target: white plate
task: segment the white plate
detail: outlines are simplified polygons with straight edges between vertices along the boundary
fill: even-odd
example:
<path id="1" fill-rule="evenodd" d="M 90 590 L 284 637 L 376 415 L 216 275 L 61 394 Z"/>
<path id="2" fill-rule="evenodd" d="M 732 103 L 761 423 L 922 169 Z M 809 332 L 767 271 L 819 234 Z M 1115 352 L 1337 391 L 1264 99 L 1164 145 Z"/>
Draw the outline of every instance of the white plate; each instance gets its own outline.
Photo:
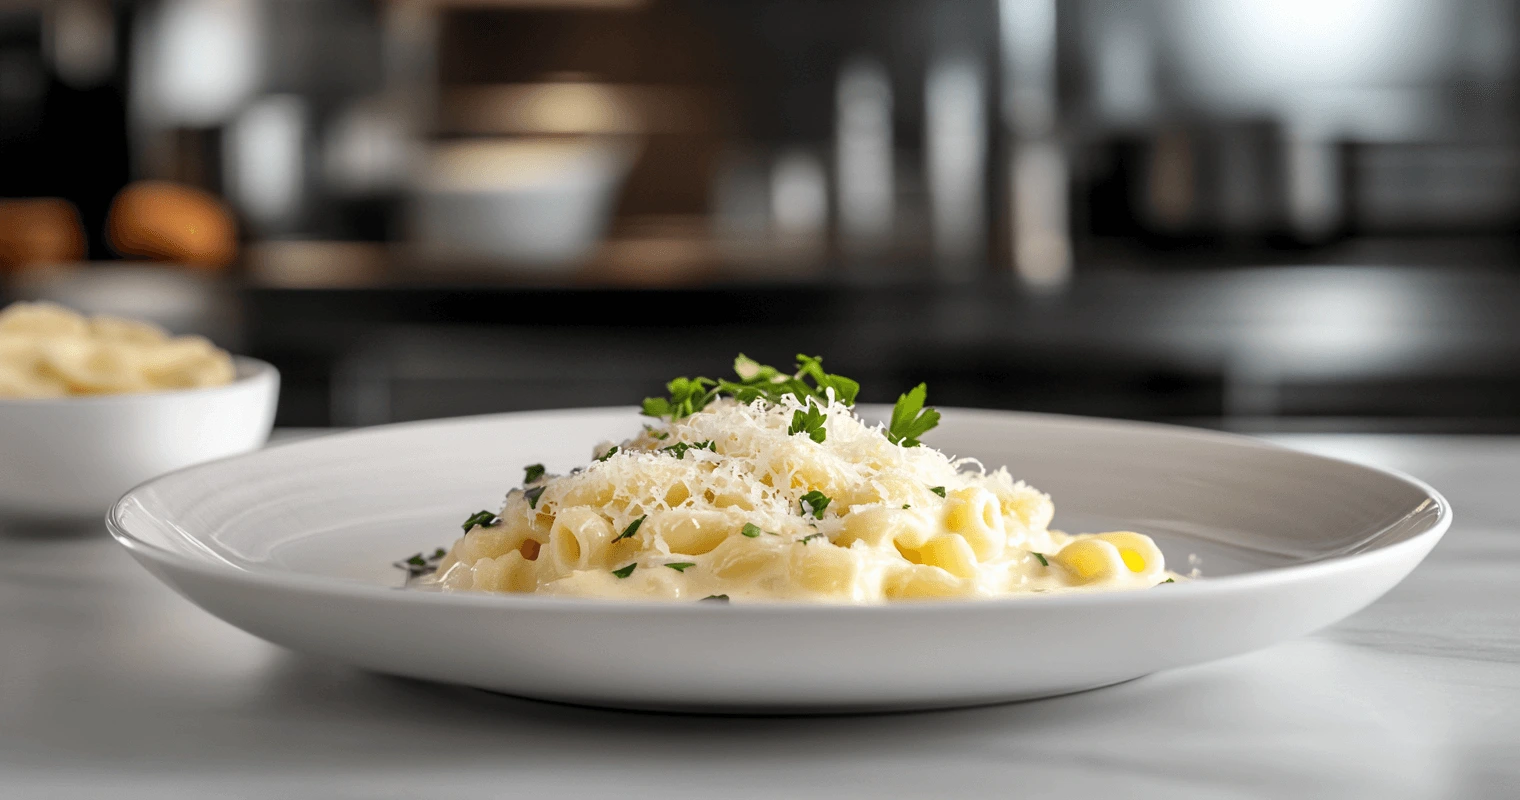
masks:
<path id="1" fill-rule="evenodd" d="M 935 447 L 1002 465 L 1054 496 L 1057 527 L 1074 531 L 1130 528 L 1156 536 L 1170 563 L 1185 573 L 1194 555 L 1206 579 L 1135 592 L 904 604 L 871 607 L 599 601 L 403 591 L 393 560 L 452 541 L 469 512 L 496 507 L 524 464 L 540 462 L 561 473 L 588 460 L 592 444 L 636 431 L 641 420 L 629 409 L 521 413 L 390 426 L 325 437 L 187 469 L 149 482 L 122 498 L 107 519 L 113 535 L 148 569 L 208 612 L 274 643 L 378 671 L 557 701 L 636 708 L 810 712 L 946 707 L 1039 697 L 1108 685 L 1164 669 L 1241 653 L 1327 626 L 1366 606 L 1410 573 L 1450 526 L 1451 509 L 1436 491 L 1412 478 L 1233 436 L 1162 426 L 1064 417 L 950 409 L 929 439 Z"/>

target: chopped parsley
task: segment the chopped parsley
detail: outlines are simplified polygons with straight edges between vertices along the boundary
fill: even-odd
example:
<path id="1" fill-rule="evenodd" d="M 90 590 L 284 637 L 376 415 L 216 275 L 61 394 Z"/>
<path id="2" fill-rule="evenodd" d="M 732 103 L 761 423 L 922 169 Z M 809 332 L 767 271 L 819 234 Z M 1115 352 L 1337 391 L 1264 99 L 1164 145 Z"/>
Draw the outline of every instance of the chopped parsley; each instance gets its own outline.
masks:
<path id="1" fill-rule="evenodd" d="M 1039 552 L 1033 552 L 1032 550 L 1031 554 L 1036 557 L 1043 566 L 1048 567 L 1049 563 L 1045 555 Z"/>
<path id="2" fill-rule="evenodd" d="M 605 462 L 620 451 L 620 446 L 614 446 L 601 456 L 597 458 L 597 462 Z"/>
<path id="3" fill-rule="evenodd" d="M 938 410 L 924 407 L 926 396 L 926 384 L 921 383 L 907 393 L 900 396 L 894 407 L 886 434 L 890 442 L 907 447 L 916 447 L 922 443 L 917 438 L 937 426 L 941 416 Z"/>
<path id="4" fill-rule="evenodd" d="M 649 397 L 642 402 L 642 414 L 653 417 L 679 419 L 700 411 L 719 396 L 730 396 L 747 405 L 762 399 L 774 404 L 788 394 L 801 401 L 815 400 L 825 405 L 830 397 L 844 405 L 853 406 L 859 390 L 858 382 L 840 375 L 824 372 L 821 357 L 798 354 L 796 358 L 797 371 L 791 375 L 740 354 L 734 361 L 734 371 L 739 381 L 680 377 L 666 383 L 668 397 Z"/>
<path id="5" fill-rule="evenodd" d="M 524 495 L 529 502 L 531 508 L 536 510 L 536 505 L 544 491 L 546 487 L 542 486 L 535 486 L 524 491 Z"/>
<path id="6" fill-rule="evenodd" d="M 936 494 L 942 498 L 946 497 L 946 487 L 942 486 L 937 486 L 933 487 L 930 487 L 930 491 Z"/>
<path id="7" fill-rule="evenodd" d="M 905 510 L 910 509 L 910 504 L 906 503 L 902 504 L 902 509 Z"/>
<path id="8" fill-rule="evenodd" d="M 497 515 L 491 512 L 482 510 L 471 515 L 462 525 L 463 530 L 467 533 L 473 528 L 477 526 L 490 527 L 496 525 L 499 521 Z"/>
<path id="9" fill-rule="evenodd" d="M 679 572 L 683 572 L 690 567 L 696 566 L 696 562 L 676 562 L 672 563 L 666 563 L 665 566 Z"/>
<path id="10" fill-rule="evenodd" d="M 820 407 L 810 400 L 806 408 L 795 410 L 788 431 L 789 436 L 804 432 L 814 443 L 821 443 L 825 441 L 827 432 L 824 426 L 827 417 Z"/>
<path id="11" fill-rule="evenodd" d="M 832 500 L 818 490 L 811 490 L 799 498 L 803 515 L 810 513 L 817 519 L 822 519 L 824 511 Z"/>
<path id="12" fill-rule="evenodd" d="M 543 464 L 533 464 L 525 467 L 524 484 L 530 484 L 543 478 L 545 474 L 545 468 Z"/>
<path id="13" fill-rule="evenodd" d="M 742 535 L 749 538 L 756 538 L 762 533 L 762 529 L 752 523 L 746 523 L 741 530 Z"/>
<path id="14" fill-rule="evenodd" d="M 407 572 L 408 579 L 435 572 L 439 563 L 447 554 L 446 549 L 439 547 L 431 555 L 425 556 L 419 552 L 401 561 L 394 562 L 394 566 Z"/>
<path id="15" fill-rule="evenodd" d="M 716 595 L 710 595 L 701 599 L 701 601 L 712 601 L 724 603 L 730 602 L 730 597 L 726 594 L 718 594 Z"/>
<path id="16" fill-rule="evenodd" d="M 1174 579 L 1169 577 L 1165 581 L 1159 582 L 1162 584 L 1171 584 L 1176 582 Z"/>
<path id="17" fill-rule="evenodd" d="M 668 439 L 670 433 L 660 431 L 647 424 L 642 427 L 651 438 L 661 441 Z"/>
<path id="18" fill-rule="evenodd" d="M 805 545 L 812 540 L 824 536 L 824 533 L 818 532 L 803 537 L 799 540 L 801 544 Z"/>
<path id="19" fill-rule="evenodd" d="M 637 566 L 637 561 L 619 569 L 610 572 L 618 578 L 623 579 L 629 577 L 635 570 Z"/>
<path id="20" fill-rule="evenodd" d="M 622 533 L 612 541 L 615 542 L 634 536 L 647 517 L 647 514 L 636 519 L 626 527 Z"/>
<path id="21" fill-rule="evenodd" d="M 684 455 L 690 450 L 707 450 L 712 452 L 716 452 L 713 440 L 707 440 L 694 444 L 679 442 L 676 444 L 668 447 L 660 448 L 660 452 L 669 452 L 676 458 L 680 460 L 684 459 Z"/>

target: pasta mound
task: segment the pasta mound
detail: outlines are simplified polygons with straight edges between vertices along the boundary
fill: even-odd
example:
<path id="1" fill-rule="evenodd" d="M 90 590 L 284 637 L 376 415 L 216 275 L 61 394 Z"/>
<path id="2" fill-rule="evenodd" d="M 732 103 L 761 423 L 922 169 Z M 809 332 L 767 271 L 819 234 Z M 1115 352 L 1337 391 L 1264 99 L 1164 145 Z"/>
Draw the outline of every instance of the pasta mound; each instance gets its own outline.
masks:
<path id="1" fill-rule="evenodd" d="M 0 311 L 0 398 L 52 398 L 79 395 L 114 394 L 216 386 L 231 382 L 235 372 L 230 355 L 200 336 L 171 337 L 162 329 L 149 323 L 107 316 L 85 317 L 57 304 L 17 302 Z"/>
<path id="2" fill-rule="evenodd" d="M 823 402 L 784 396 L 774 402 L 719 399 L 690 415 L 646 429 L 632 440 L 597 447 L 596 460 L 566 476 L 539 476 L 509 493 L 497 518 L 474 526 L 450 548 L 425 584 L 447 591 L 523 592 L 565 596 L 748 601 L 785 600 L 866 603 L 923 598 L 978 597 L 1085 589 L 1146 588 L 1167 579 L 1163 557 L 1149 537 L 1126 531 L 1074 536 L 1048 529 L 1054 511 L 1050 498 L 999 469 L 988 471 L 972 459 L 954 459 L 931 447 L 894 444 L 880 425 L 869 425 L 831 395 Z M 822 441 L 795 429 L 794 418 L 812 405 L 824 413 Z"/>

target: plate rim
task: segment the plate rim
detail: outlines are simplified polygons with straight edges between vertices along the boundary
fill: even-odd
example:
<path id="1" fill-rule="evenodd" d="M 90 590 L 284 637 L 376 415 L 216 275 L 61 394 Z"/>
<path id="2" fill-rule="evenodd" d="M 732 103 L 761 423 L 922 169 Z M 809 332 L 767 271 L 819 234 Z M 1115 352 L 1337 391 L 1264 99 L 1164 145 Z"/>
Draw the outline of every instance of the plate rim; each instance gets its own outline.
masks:
<path id="1" fill-rule="evenodd" d="M 1297 456 L 1367 470 L 1410 485 L 1426 493 L 1427 501 L 1371 535 L 1371 539 L 1435 505 L 1438 517 L 1428 529 L 1394 544 L 1298 564 L 1269 567 L 1247 573 L 1174 583 L 1165 591 L 1062 592 L 974 599 L 960 598 L 869 604 L 826 603 L 791 600 L 733 604 L 605 598 L 580 598 L 469 592 L 400 591 L 395 587 L 291 571 L 257 568 L 193 559 L 142 540 L 130 531 L 120 516 L 140 491 L 181 475 L 238 460 L 252 458 L 271 449 L 302 448 L 346 438 L 368 436 L 404 428 L 469 424 L 510 417 L 634 412 L 623 405 L 504 412 L 391 423 L 337 432 L 189 466 L 160 475 L 134 486 L 113 504 L 103 520 L 111 537 L 136 558 L 216 580 L 231 580 L 270 589 L 394 602 L 473 606 L 486 605 L 504 609 L 569 612 L 664 613 L 847 613 L 962 613 L 976 609 L 1010 611 L 1027 608 L 1106 606 L 1118 603 L 1165 603 L 1176 597 L 1210 596 L 1311 581 L 1356 568 L 1371 560 L 1400 560 L 1410 551 L 1429 551 L 1442 539 L 1454 520 L 1454 510 L 1443 494 L 1424 481 L 1402 471 L 1289 447 L 1251 436 L 1165 423 L 1039 412 L 950 407 L 939 408 L 954 415 L 1009 417 L 1124 428 L 1138 427 L 1194 438 L 1292 453 Z M 861 404 L 869 409 L 880 404 Z"/>

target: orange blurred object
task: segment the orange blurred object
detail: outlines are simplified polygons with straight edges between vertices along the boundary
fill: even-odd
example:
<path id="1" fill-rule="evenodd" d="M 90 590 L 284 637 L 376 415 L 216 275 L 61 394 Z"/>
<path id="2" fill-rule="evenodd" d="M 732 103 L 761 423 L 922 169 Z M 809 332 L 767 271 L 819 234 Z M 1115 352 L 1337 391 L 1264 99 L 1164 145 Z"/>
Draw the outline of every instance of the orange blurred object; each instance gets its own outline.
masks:
<path id="1" fill-rule="evenodd" d="M 128 185 L 113 200 L 107 223 L 107 234 L 112 247 L 122 254 L 218 270 L 231 263 L 237 255 L 237 229 L 232 213 L 215 195 L 187 186 L 163 181 L 140 181 Z"/>
<path id="2" fill-rule="evenodd" d="M 86 234 L 78 212 L 71 202 L 58 198 L 38 198 L 34 199 L 0 200 L 0 270 L 24 268 L 28 266 L 76 262 L 86 257 Z"/>

